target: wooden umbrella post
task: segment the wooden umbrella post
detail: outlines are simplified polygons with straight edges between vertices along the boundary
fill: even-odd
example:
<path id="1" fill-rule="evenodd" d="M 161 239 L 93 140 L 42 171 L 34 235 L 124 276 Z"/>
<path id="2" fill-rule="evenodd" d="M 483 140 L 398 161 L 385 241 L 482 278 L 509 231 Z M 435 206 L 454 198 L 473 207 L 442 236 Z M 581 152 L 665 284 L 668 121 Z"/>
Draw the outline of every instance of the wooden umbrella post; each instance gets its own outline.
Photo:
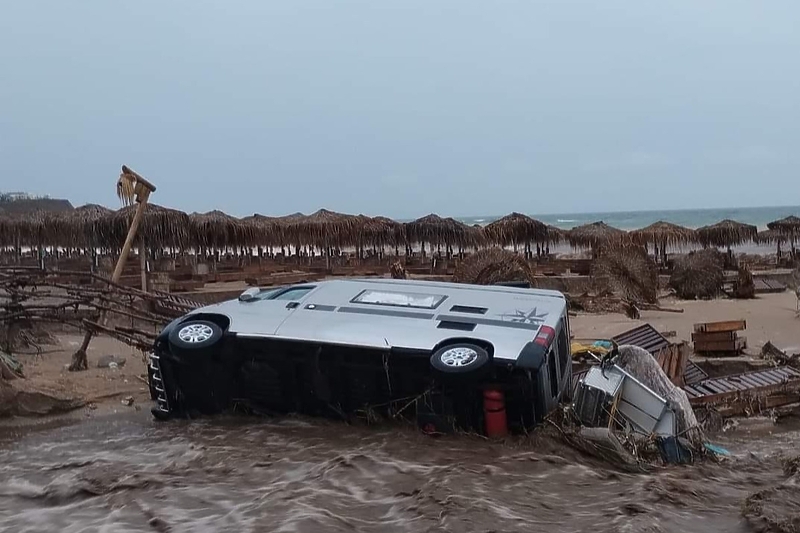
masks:
<path id="1" fill-rule="evenodd" d="M 122 172 L 117 185 L 118 194 L 125 203 L 138 202 L 137 208 L 112 276 L 111 283 L 118 283 L 120 279 L 134 241 L 137 231 L 145 212 L 147 202 L 151 193 L 157 189 L 154 185 L 123 164 Z M 72 371 L 84 370 L 88 369 L 88 364 L 86 351 L 95 331 L 91 329 L 87 329 L 83 342 L 77 351 L 73 354 L 72 361 L 68 369 Z M 106 311 L 101 311 L 97 323 L 104 327 L 107 322 L 107 315 Z M 143 271 L 142 275 L 143 283 L 147 281 Z"/>
<path id="2" fill-rule="evenodd" d="M 140 272 L 141 272 L 141 290 L 144 292 L 148 292 L 147 275 L 147 265 L 146 248 L 143 235 L 140 239 L 139 246 Z"/>

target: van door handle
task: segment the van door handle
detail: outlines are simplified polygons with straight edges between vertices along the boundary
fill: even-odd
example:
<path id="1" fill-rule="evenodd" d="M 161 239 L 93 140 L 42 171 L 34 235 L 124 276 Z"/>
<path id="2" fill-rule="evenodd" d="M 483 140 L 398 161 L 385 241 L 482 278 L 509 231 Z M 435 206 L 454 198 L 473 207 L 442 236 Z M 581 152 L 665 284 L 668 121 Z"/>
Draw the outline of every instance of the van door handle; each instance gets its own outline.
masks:
<path id="1" fill-rule="evenodd" d="M 299 306 L 299 302 L 289 302 L 286 306 L 287 309 L 294 309 L 298 307 Z"/>

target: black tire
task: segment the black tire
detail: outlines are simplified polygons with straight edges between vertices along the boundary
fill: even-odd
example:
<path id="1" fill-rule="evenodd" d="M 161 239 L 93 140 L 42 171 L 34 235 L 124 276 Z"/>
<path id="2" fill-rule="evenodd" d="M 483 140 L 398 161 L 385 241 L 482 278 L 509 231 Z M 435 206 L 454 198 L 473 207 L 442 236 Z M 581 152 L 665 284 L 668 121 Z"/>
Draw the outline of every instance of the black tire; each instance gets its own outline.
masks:
<path id="1" fill-rule="evenodd" d="M 490 358 L 487 350 L 474 344 L 468 343 L 453 343 L 441 347 L 433 353 L 430 359 L 431 364 L 435 370 L 443 374 L 453 375 L 454 374 L 471 374 L 485 368 Z"/>
<path id="2" fill-rule="evenodd" d="M 168 337 L 171 348 L 176 355 L 204 355 L 209 353 L 218 343 L 222 337 L 223 332 L 219 325 L 209 321 L 203 320 L 187 320 L 173 328 Z M 192 335 L 192 328 L 194 332 Z"/>

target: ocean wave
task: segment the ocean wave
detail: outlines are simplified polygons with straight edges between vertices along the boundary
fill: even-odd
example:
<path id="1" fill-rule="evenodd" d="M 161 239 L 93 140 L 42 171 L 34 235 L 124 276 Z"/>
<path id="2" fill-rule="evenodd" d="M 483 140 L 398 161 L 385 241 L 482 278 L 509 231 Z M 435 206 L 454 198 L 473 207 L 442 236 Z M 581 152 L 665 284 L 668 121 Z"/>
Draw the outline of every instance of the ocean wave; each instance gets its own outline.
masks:
<path id="1" fill-rule="evenodd" d="M 557 219 L 557 223 L 573 223 L 578 221 L 575 219 Z"/>

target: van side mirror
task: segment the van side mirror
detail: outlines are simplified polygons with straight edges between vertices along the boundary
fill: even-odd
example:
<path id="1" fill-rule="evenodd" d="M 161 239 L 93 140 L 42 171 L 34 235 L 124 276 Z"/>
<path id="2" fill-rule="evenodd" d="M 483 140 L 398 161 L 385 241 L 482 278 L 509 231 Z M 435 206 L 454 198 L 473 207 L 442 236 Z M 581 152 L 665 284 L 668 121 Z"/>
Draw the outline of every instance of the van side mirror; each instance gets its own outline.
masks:
<path id="1" fill-rule="evenodd" d="M 248 302 L 254 300 L 260 292 L 259 288 L 254 287 L 246 290 L 238 297 L 239 301 L 244 302 Z"/>

